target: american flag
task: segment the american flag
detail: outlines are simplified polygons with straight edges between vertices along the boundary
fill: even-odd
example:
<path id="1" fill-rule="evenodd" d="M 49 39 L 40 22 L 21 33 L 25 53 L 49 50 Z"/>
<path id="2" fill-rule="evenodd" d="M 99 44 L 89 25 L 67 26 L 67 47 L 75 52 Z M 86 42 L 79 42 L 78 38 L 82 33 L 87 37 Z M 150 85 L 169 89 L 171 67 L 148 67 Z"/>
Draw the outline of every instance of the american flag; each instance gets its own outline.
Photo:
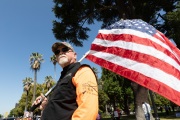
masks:
<path id="1" fill-rule="evenodd" d="M 109 70 L 127 78 L 155 92 L 161 95 L 170 100 L 180 106 L 180 52 L 178 48 L 163 34 L 157 30 L 149 24 L 139 19 L 133 19 L 131 20 L 121 20 L 111 25 L 105 29 L 99 30 L 98 34 L 92 44 L 90 51 L 86 57 L 86 58 L 95 63 Z"/>

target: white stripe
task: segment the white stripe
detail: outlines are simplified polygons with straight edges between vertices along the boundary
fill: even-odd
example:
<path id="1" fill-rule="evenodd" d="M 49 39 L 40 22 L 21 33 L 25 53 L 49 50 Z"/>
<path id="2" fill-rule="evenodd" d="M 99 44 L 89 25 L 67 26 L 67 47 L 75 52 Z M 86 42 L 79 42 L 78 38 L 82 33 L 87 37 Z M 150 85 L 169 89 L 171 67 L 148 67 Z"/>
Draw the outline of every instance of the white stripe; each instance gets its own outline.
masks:
<path id="1" fill-rule="evenodd" d="M 101 58 L 105 60 L 113 63 L 123 67 L 126 68 L 130 69 L 134 71 L 136 71 L 146 76 L 154 79 L 165 84 L 175 90 L 179 92 L 180 92 L 180 81 L 175 77 L 160 70 L 161 69 L 153 68 L 153 67 L 146 64 L 140 63 L 137 62 L 129 59 L 124 58 L 117 56 L 116 56 L 112 54 L 101 52 L 99 52 L 91 50 L 89 54 L 91 54 L 99 58 Z"/>
<path id="2" fill-rule="evenodd" d="M 143 53 L 148 55 L 153 56 L 171 65 L 180 71 L 180 65 L 173 59 L 162 52 L 152 47 L 144 45 L 131 42 L 121 41 L 122 40 L 114 41 L 103 40 L 96 38 L 93 42 L 93 44 L 95 44 L 106 47 L 115 47 L 122 48 L 128 50 L 137 51 L 135 52 Z"/>
<path id="3" fill-rule="evenodd" d="M 173 54 L 172 49 L 171 51 L 171 47 L 170 49 L 169 46 L 158 39 L 146 33 L 138 31 L 131 29 L 112 29 L 110 30 L 99 30 L 99 33 L 108 34 L 113 34 L 117 35 L 124 34 L 128 34 L 140 37 L 141 38 L 146 38 L 154 42 L 167 49 Z M 159 36 L 158 33 L 157 35 Z"/>

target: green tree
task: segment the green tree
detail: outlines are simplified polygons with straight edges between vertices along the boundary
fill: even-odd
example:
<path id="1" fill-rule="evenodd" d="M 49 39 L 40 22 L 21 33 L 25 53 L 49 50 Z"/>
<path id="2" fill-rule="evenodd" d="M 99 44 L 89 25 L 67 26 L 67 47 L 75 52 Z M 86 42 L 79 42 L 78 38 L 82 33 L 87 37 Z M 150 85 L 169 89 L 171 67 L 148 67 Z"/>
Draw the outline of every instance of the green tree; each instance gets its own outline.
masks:
<path id="1" fill-rule="evenodd" d="M 24 80 L 23 78 L 23 84 L 24 88 L 23 88 L 26 93 L 26 99 L 25 110 L 23 111 L 27 111 L 27 107 L 28 99 L 29 92 L 31 88 L 33 82 L 32 78 L 28 77 L 27 76 Z"/>
<path id="2" fill-rule="evenodd" d="M 109 100 L 110 100 L 108 96 L 103 90 L 99 89 L 98 92 L 99 103 L 99 107 L 100 111 L 104 112 L 105 110 L 106 114 L 108 112 L 107 108 L 107 104 Z"/>
<path id="3" fill-rule="evenodd" d="M 99 102 L 99 111 L 104 112 L 105 110 L 107 114 L 107 102 L 109 101 L 109 97 L 108 96 L 104 91 L 102 88 L 103 84 L 103 81 L 99 78 L 98 77 L 98 73 L 99 73 L 97 68 L 93 67 L 92 66 L 92 70 L 93 70 L 95 74 L 97 79 L 98 89 L 98 96 L 99 100 L 98 98 Z"/>
<path id="4" fill-rule="evenodd" d="M 56 81 L 56 65 L 57 63 L 56 56 L 54 55 L 50 57 L 50 59 L 54 66 L 54 76 L 55 74 L 54 78 Z"/>
<path id="5" fill-rule="evenodd" d="M 24 114 L 24 110 L 26 103 L 26 98 L 27 96 L 25 92 L 23 92 L 20 99 L 17 103 L 18 103 L 16 107 L 11 110 L 9 115 L 11 116 L 15 115 L 13 116 L 23 116 Z M 37 84 L 37 89 L 36 93 L 38 96 L 42 93 L 43 87 L 43 85 L 39 84 Z M 33 89 L 30 89 L 30 90 L 28 94 L 28 100 L 32 99 L 33 97 Z M 30 101 L 28 101 L 27 106 L 27 112 L 29 110 L 32 105 L 32 102 Z M 34 112 L 34 114 L 39 114 L 40 112 L 39 108 L 38 110 L 37 108 Z M 33 83 L 32 86 L 33 88 Z"/>
<path id="6" fill-rule="evenodd" d="M 180 48 L 180 42 L 179 37 L 180 39 L 180 33 L 179 35 L 180 31 L 180 2 L 176 2 L 178 3 L 174 5 L 176 5 L 176 9 L 168 12 L 165 14 L 164 15 L 158 14 L 160 17 L 161 18 L 164 20 L 164 24 L 157 24 L 159 30 L 160 28 L 162 32 L 167 34 L 166 35 L 166 36 L 172 39 L 176 42 L 178 48 Z"/>
<path id="7" fill-rule="evenodd" d="M 134 108 L 132 107 L 131 106 L 135 106 L 134 105 L 134 103 L 133 98 L 134 100 L 133 93 L 131 87 L 131 82 L 127 79 L 125 79 L 125 78 L 118 75 L 106 69 L 102 69 L 102 74 L 101 78 L 103 82 L 103 89 L 105 93 L 110 97 L 108 98 L 114 98 L 112 99 L 116 101 L 111 101 L 110 100 L 111 104 L 113 102 L 114 106 L 114 107 L 117 106 L 121 108 L 128 116 L 130 112 L 129 110 L 130 106 L 131 107 L 132 110 L 134 110 Z M 116 98 L 113 97 L 115 95 Z M 111 96 L 112 94 L 113 96 Z M 114 104 L 116 103 L 116 105 Z"/>
<path id="8" fill-rule="evenodd" d="M 175 10 L 173 11 L 171 11 L 166 14 L 165 13 L 164 20 L 165 18 L 167 25 L 166 23 L 167 27 L 166 31 L 168 36 L 173 39 L 176 43 L 178 48 L 180 48 L 180 33 L 179 35 L 180 31 L 180 2 L 178 2 Z"/>
<path id="9" fill-rule="evenodd" d="M 90 28 L 85 25 L 88 24 L 90 25 L 95 23 L 95 21 L 103 22 L 102 23 L 102 28 L 103 28 L 123 18 L 124 19 L 129 19 L 138 18 L 142 19 L 147 22 L 152 24 L 158 22 L 156 14 L 157 13 L 161 10 L 162 10 L 166 13 L 172 11 L 175 7 L 175 3 L 179 0 L 157 0 L 159 1 L 153 0 L 140 0 L 136 1 L 130 0 L 117 0 L 113 1 L 109 0 L 100 1 L 96 0 L 87 1 L 75 0 L 77 1 L 71 0 L 66 1 L 54 0 L 55 5 L 53 9 L 53 11 L 55 15 L 59 20 L 60 21 L 54 20 L 53 23 L 53 32 L 56 39 L 64 41 L 68 41 L 78 46 L 82 46 L 82 42 L 88 38 L 88 31 L 90 31 Z"/>
<path id="10" fill-rule="evenodd" d="M 133 112 L 134 110 L 134 99 L 133 92 L 131 86 L 131 81 L 127 79 L 122 77 L 120 80 L 122 89 L 122 95 L 123 99 L 122 97 L 121 101 L 118 102 L 123 103 L 122 106 L 124 112 L 125 110 L 125 112 L 128 116 L 130 114 L 130 110 L 129 112 L 130 108 Z"/>
<path id="11" fill-rule="evenodd" d="M 29 59 L 31 67 L 31 68 L 34 72 L 34 86 L 33 95 L 32 102 L 34 102 L 36 95 L 36 90 L 37 76 L 37 71 L 40 70 L 41 64 L 44 60 L 42 57 L 44 57 L 42 55 L 37 52 L 38 53 L 33 53 L 30 55 L 30 59 Z"/>
<path id="12" fill-rule="evenodd" d="M 45 88 L 45 92 L 49 91 L 49 89 L 53 87 L 55 85 L 55 81 L 53 80 L 52 76 L 46 76 L 43 84 L 43 88 Z M 47 97 L 48 99 L 50 95 L 48 95 Z"/>
<path id="13" fill-rule="evenodd" d="M 115 107 L 115 105 L 116 107 L 118 102 L 121 98 L 122 90 L 120 86 L 119 79 L 118 81 L 119 77 L 117 74 L 113 73 L 106 69 L 102 69 L 102 75 L 101 79 L 103 80 L 103 89 L 104 91 L 108 96 L 110 100 L 110 104 L 113 105 L 114 109 Z"/>
<path id="14" fill-rule="evenodd" d="M 53 76 L 46 76 L 45 79 L 44 84 L 45 82 L 45 86 L 47 89 L 48 90 L 52 87 L 55 82 L 54 81 L 52 77 Z"/>

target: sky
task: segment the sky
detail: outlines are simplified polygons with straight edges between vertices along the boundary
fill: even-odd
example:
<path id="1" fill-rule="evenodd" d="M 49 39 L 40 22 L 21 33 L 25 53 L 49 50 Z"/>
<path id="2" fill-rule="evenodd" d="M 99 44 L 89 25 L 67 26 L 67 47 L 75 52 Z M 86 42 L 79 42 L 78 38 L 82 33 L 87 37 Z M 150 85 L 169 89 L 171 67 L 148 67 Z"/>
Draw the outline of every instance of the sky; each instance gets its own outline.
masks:
<path id="1" fill-rule="evenodd" d="M 23 87 L 22 80 L 26 78 L 26 77 L 30 77 L 34 80 L 34 72 L 30 68 L 29 56 L 34 52 L 37 52 L 43 55 L 44 62 L 41 64 L 41 68 L 37 75 L 37 82 L 41 84 L 44 82 L 46 76 L 50 76 L 55 77 L 53 64 L 50 62 L 50 58 L 53 54 L 51 50 L 51 47 L 54 42 L 59 42 L 55 38 L 52 31 L 53 26 L 52 23 L 53 20 L 57 20 L 52 10 L 54 5 L 53 1 L 45 0 L 0 0 L 0 57 L 1 55 L 0 62 L 0 83 L 1 81 L 0 90 L 0 114 L 4 115 L 7 111 L 9 113 L 15 106 L 19 101 L 23 92 Z M 78 61 L 90 48 L 91 44 L 96 36 L 100 27 L 100 23 L 95 23 L 97 24 L 91 26 L 92 31 L 88 33 L 89 37 L 88 40 L 83 43 L 84 47 L 74 47 L 75 51 L 76 51 L 78 56 Z M 92 65 L 90 66 L 97 68 L 99 73 L 101 72 L 101 67 L 86 59 L 82 59 L 84 60 L 80 63 Z M 62 69 L 57 64 L 56 71 L 56 82 L 59 77 Z"/>

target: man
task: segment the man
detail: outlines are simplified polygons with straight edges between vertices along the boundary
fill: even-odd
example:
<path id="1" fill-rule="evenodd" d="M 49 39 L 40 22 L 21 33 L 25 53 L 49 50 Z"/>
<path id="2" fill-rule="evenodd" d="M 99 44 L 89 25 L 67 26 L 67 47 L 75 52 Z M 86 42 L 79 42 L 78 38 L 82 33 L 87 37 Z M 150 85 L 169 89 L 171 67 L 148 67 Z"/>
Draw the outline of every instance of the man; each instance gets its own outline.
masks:
<path id="1" fill-rule="evenodd" d="M 96 120 L 96 118 L 98 114 L 98 91 L 96 77 L 91 68 L 87 65 L 80 65 L 80 63 L 76 61 L 77 57 L 76 53 L 73 48 L 69 43 L 63 42 L 57 42 L 52 45 L 52 50 L 56 56 L 57 61 L 59 64 L 63 69 L 61 73 L 60 79 L 58 80 L 57 84 L 52 93 L 49 99 L 45 98 L 39 108 L 43 110 L 43 111 L 41 119 L 44 120 Z M 35 103 L 33 104 L 38 104 L 39 100 L 44 98 L 43 94 L 36 99 Z"/>
<path id="2" fill-rule="evenodd" d="M 150 116 L 151 108 L 149 104 L 145 102 L 142 102 L 142 108 L 144 112 L 145 118 L 146 120 L 150 120 Z"/>

